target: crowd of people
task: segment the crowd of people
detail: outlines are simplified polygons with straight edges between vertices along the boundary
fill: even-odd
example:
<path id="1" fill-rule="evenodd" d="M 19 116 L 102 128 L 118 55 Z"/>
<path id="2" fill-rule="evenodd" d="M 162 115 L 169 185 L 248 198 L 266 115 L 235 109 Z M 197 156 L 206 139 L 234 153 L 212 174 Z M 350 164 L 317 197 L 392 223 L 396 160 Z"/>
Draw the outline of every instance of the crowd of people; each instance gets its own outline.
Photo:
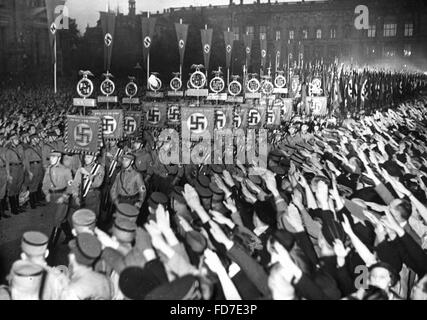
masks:
<path id="1" fill-rule="evenodd" d="M 294 118 L 288 126 L 275 132 L 279 137 L 269 147 L 268 168 L 238 163 L 231 165 L 163 165 L 159 158 L 159 149 L 165 145 L 147 130 L 140 138 L 124 141 L 106 141 L 99 154 L 82 156 L 64 152 L 64 118 L 70 111 L 70 95 L 54 95 L 40 88 L 17 93 L 16 89 L 2 92 L 0 102 L 1 121 L 0 126 L 0 221 L 25 212 L 24 191 L 31 208 L 38 208 L 47 214 L 51 235 L 32 229 L 21 236 L 20 259 L 14 262 L 0 292 L 1 300 L 151 300 L 247 300 L 427 300 L 427 98 L 419 95 L 395 107 L 352 118 L 315 121 Z M 67 246 L 68 266 L 56 266 L 51 258 L 58 245 L 62 232 Z"/>

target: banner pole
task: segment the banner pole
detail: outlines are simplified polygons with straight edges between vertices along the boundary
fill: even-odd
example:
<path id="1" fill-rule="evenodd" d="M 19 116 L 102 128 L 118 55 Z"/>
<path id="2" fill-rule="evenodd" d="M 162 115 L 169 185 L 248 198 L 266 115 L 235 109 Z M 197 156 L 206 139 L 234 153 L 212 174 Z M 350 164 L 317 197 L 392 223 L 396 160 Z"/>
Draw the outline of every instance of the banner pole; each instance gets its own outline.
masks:
<path id="1" fill-rule="evenodd" d="M 56 43 L 56 36 L 55 34 L 54 43 L 54 92 L 56 95 L 57 91 L 57 60 Z"/>
<path id="2" fill-rule="evenodd" d="M 150 53 L 148 53 L 147 56 L 147 90 L 149 90 L 149 84 L 150 68 Z"/>
<path id="3" fill-rule="evenodd" d="M 147 90 L 149 90 L 149 84 L 150 68 L 150 53 L 148 50 L 147 57 Z M 150 13 L 148 10 L 147 15 L 148 20 L 150 17 Z M 149 21 L 148 24 L 150 25 Z M 150 27 L 149 28 L 150 30 Z"/>

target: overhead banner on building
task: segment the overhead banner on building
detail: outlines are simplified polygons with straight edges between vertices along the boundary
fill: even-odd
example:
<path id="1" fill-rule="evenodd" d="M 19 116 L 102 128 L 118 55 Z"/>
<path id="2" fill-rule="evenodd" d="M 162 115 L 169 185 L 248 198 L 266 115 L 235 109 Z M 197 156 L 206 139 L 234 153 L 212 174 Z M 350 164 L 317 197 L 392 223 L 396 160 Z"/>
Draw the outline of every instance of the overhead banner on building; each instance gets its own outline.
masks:
<path id="1" fill-rule="evenodd" d="M 122 139 L 124 135 L 124 110 L 93 110 L 93 115 L 99 117 L 102 121 L 102 130 L 103 138 L 109 140 Z"/>
<path id="2" fill-rule="evenodd" d="M 67 118 L 65 132 L 65 149 L 67 152 L 80 153 L 94 154 L 100 150 L 102 138 L 102 125 L 99 117 L 78 116 L 70 115 Z"/>
<path id="3" fill-rule="evenodd" d="M 114 42 L 115 30 L 115 25 L 116 17 L 115 13 L 109 12 L 101 12 L 101 26 L 103 31 L 104 53 L 104 70 L 109 71 L 111 66 L 111 62 Z"/>
<path id="4" fill-rule="evenodd" d="M 148 54 L 149 55 L 152 44 L 155 28 L 156 22 L 156 18 L 153 18 L 141 17 L 142 43 L 144 64 L 146 64 L 147 58 Z"/>
<path id="5" fill-rule="evenodd" d="M 164 128 L 166 123 L 167 115 L 167 107 L 166 103 L 147 103 L 146 105 L 145 103 L 143 110 L 144 114 L 144 118 L 143 123 L 144 128 Z"/>
<path id="6" fill-rule="evenodd" d="M 267 41 L 266 37 L 262 37 L 264 38 L 260 39 L 261 58 L 261 65 L 264 69 L 267 59 Z"/>
<path id="7" fill-rule="evenodd" d="M 126 137 L 137 137 L 141 134 L 142 114 L 140 111 L 125 111 L 124 126 L 124 133 Z"/>
<path id="8" fill-rule="evenodd" d="M 212 46 L 212 41 L 213 29 L 201 29 L 201 37 L 202 45 L 204 60 L 204 65 L 206 70 L 209 70 L 210 59 Z"/>
<path id="9" fill-rule="evenodd" d="M 251 61 L 252 45 L 252 36 L 248 34 L 244 34 L 243 37 L 245 49 L 246 61 L 245 63 L 248 69 Z"/>
<path id="10" fill-rule="evenodd" d="M 68 18 L 65 14 L 69 15 L 64 5 L 66 1 L 64 0 L 45 0 L 46 2 L 47 19 L 48 25 L 50 46 L 52 58 L 52 62 L 56 64 L 56 54 L 55 49 L 56 35 L 58 31 L 63 28 L 63 24 L 67 23 L 64 20 Z M 60 18 L 62 14 L 62 19 Z"/>
<path id="11" fill-rule="evenodd" d="M 283 40 L 279 39 L 277 41 L 276 39 L 274 46 L 275 66 L 275 70 L 281 69 L 280 68 L 282 57 L 282 41 Z"/>
<path id="12" fill-rule="evenodd" d="M 177 33 L 178 46 L 180 57 L 180 64 L 183 65 L 185 51 L 189 25 L 185 24 L 175 23 L 176 35 Z"/>
<path id="13" fill-rule="evenodd" d="M 230 31 L 224 31 L 224 37 L 226 53 L 226 68 L 229 69 L 230 67 L 232 54 L 234 39 L 234 33 Z"/>

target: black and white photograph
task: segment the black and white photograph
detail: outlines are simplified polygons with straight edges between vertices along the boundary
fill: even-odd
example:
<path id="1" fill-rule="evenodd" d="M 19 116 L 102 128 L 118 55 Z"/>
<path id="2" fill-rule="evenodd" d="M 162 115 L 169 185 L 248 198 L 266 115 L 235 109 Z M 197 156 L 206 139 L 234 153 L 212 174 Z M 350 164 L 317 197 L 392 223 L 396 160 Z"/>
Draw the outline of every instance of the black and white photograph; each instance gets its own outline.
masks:
<path id="1" fill-rule="evenodd" d="M 427 1 L 415 0 L 0 0 L 0 300 L 145 300 L 170 302 L 156 306 L 157 318 L 266 318 L 265 300 L 279 300 L 282 310 L 288 301 L 333 300 L 427 300 Z"/>

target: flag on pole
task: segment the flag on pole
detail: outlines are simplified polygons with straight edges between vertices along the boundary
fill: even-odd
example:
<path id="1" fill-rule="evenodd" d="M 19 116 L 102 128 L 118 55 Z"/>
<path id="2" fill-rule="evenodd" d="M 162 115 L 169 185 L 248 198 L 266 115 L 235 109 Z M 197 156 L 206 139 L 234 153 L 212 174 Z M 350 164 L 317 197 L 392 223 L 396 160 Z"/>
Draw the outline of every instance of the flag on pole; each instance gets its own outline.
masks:
<path id="1" fill-rule="evenodd" d="M 249 70 L 250 61 L 251 61 L 252 40 L 252 36 L 248 34 L 244 34 L 246 35 L 243 35 L 244 44 L 245 48 L 246 60 L 245 64 Z"/>
<path id="2" fill-rule="evenodd" d="M 211 50 L 212 38 L 213 33 L 213 29 L 201 29 L 201 37 L 203 52 L 205 69 L 208 71 L 209 69 Z"/>
<path id="3" fill-rule="evenodd" d="M 224 31 L 224 37 L 226 52 L 226 68 L 228 69 L 230 68 L 232 52 L 234 40 L 234 33 L 230 31 Z"/>
<path id="4" fill-rule="evenodd" d="M 115 25 L 115 21 L 116 17 L 115 13 L 109 12 L 101 12 L 101 24 L 103 32 L 104 46 L 104 70 L 110 70 L 112 54 L 113 47 L 114 43 Z"/>
<path id="5" fill-rule="evenodd" d="M 180 56 L 180 64 L 183 65 L 185 51 L 189 25 L 187 24 L 175 23 L 175 27 L 177 36 L 179 52 Z"/>
<path id="6" fill-rule="evenodd" d="M 57 31 L 63 27 L 58 24 L 62 21 L 58 21 L 60 14 L 64 14 L 64 8 L 65 0 L 45 0 L 46 2 L 47 18 L 49 34 L 49 38 L 50 46 L 52 54 L 52 64 L 56 63 L 56 52 L 55 48 L 56 38 Z"/>
<path id="7" fill-rule="evenodd" d="M 156 18 L 152 18 L 142 17 L 141 20 L 142 32 L 143 50 L 143 54 L 144 64 L 146 64 L 147 60 L 147 56 L 149 55 L 153 39 L 153 36 L 155 28 L 156 22 Z"/>

